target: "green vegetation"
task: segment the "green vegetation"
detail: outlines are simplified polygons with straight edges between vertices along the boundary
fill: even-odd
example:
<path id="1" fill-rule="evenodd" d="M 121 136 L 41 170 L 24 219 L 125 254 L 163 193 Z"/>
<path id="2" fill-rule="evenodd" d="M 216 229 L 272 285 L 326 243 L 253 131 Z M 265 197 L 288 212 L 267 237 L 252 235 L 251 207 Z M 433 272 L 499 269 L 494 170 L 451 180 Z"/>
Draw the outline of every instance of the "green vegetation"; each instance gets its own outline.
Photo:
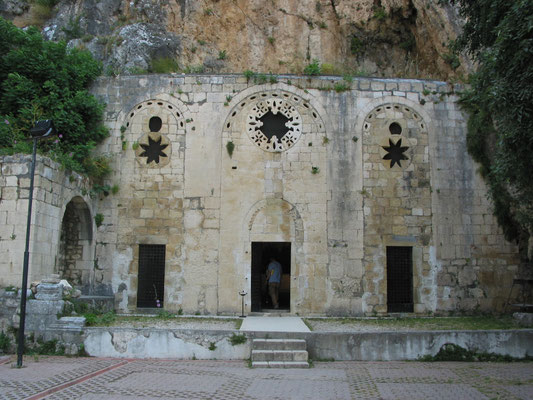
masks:
<path id="1" fill-rule="evenodd" d="M 331 75 L 336 73 L 336 70 L 334 65 L 329 63 L 322 63 L 320 67 L 320 70 L 321 74 L 326 75 Z"/>
<path id="2" fill-rule="evenodd" d="M 336 82 L 334 86 L 334 90 L 338 93 L 352 89 L 351 88 L 351 87 L 348 83 L 343 81 L 338 81 L 340 82 Z"/>
<path id="3" fill-rule="evenodd" d="M 233 347 L 234 346 L 246 343 L 247 340 L 246 335 L 242 334 L 237 335 L 233 333 L 229 340 Z"/>
<path id="4" fill-rule="evenodd" d="M 113 325 L 116 320 L 116 314 L 112 311 L 105 313 L 100 313 L 96 312 L 89 312 L 82 315 L 86 318 L 86 326 L 108 326 Z"/>
<path id="5" fill-rule="evenodd" d="M 362 51 L 364 47 L 364 44 L 362 40 L 358 37 L 354 35 L 350 37 L 350 50 L 352 55 L 356 55 Z"/>
<path id="6" fill-rule="evenodd" d="M 99 213 L 97 213 L 94 217 L 95 223 L 97 227 L 100 227 L 102 224 L 104 220 L 104 218 L 103 214 Z"/>
<path id="7" fill-rule="evenodd" d="M 170 319 L 175 318 L 175 314 L 171 313 L 168 311 L 164 310 L 160 310 L 157 315 L 157 318 L 161 319 L 166 320 Z"/>
<path id="8" fill-rule="evenodd" d="M 505 0 L 483 1 L 449 0 L 457 5 L 460 13 L 466 20 L 463 31 L 454 44 L 453 50 L 467 52 L 478 63 L 478 70 L 471 76 L 469 89 L 462 93 L 460 101 L 463 107 L 469 114 L 467 141 L 468 150 L 475 160 L 481 164 L 480 172 L 487 183 L 495 215 L 508 240 L 517 240 L 521 249 L 526 249 L 530 234 L 533 230 L 533 176 L 530 172 L 533 149 L 533 66 L 532 37 L 533 3 L 529 0 Z M 522 254 L 526 259 L 525 250 Z"/>
<path id="9" fill-rule="evenodd" d="M 226 50 L 221 50 L 223 51 L 219 51 L 218 58 L 218 60 L 223 60 L 227 59 L 227 55 Z"/>
<path id="10" fill-rule="evenodd" d="M 378 7 L 374 8 L 374 18 L 375 18 L 380 21 L 385 19 L 387 16 L 387 14 L 384 8 L 382 7 Z"/>
<path id="11" fill-rule="evenodd" d="M 64 345 L 58 344 L 58 340 L 56 339 L 48 341 L 44 341 L 41 339 L 37 339 L 36 341 L 31 343 L 26 340 L 24 347 L 24 353 L 28 355 L 65 355 L 65 349 Z"/>
<path id="12" fill-rule="evenodd" d="M 168 73 L 179 72 L 180 70 L 179 66 L 177 62 L 174 58 L 166 57 L 157 58 L 152 60 L 150 65 L 149 72 L 156 73 Z"/>
<path id="13" fill-rule="evenodd" d="M 243 73 L 244 76 L 247 80 L 248 81 L 255 76 L 255 73 L 253 71 L 249 70 L 245 70 Z"/>
<path id="14" fill-rule="evenodd" d="M 259 84 L 263 84 L 267 83 L 268 79 L 267 75 L 263 73 L 259 73 L 254 75 L 254 83 Z"/>
<path id="15" fill-rule="evenodd" d="M 101 72 L 101 66 L 88 52 L 67 48 L 64 42 L 57 43 L 45 41 L 37 29 L 32 27 L 24 31 L 15 27 L 12 23 L 0 18 L 0 154 L 30 153 L 32 146 L 28 133 L 37 120 L 52 119 L 59 135 L 53 140 L 43 140 L 39 142 L 38 151 L 59 162 L 63 167 L 88 175 L 95 181 L 100 181 L 109 171 L 108 158 L 92 156 L 92 151 L 96 145 L 108 136 L 108 132 L 102 122 L 104 105 L 88 92 L 89 85 Z"/>
<path id="16" fill-rule="evenodd" d="M 0 334 L 0 351 L 4 352 L 2 353 L 6 353 L 9 351 L 11 342 L 9 337 L 3 332 L 5 331 L 1 331 Z"/>
<path id="17" fill-rule="evenodd" d="M 233 142 L 232 141 L 228 141 L 226 145 L 226 149 L 230 158 L 232 158 L 232 156 L 235 146 Z"/>
<path id="18" fill-rule="evenodd" d="M 311 171 L 312 174 L 318 174 L 320 171 L 319 167 L 312 166 Z"/>
<path id="19" fill-rule="evenodd" d="M 215 342 L 210 342 L 210 344 L 208 348 L 211 352 L 212 351 L 216 350 L 217 346 L 216 346 Z"/>
<path id="20" fill-rule="evenodd" d="M 318 59 L 314 59 L 312 62 L 305 67 L 303 72 L 305 75 L 314 76 L 320 75 L 321 71 L 320 66 L 320 62 Z"/>
<path id="21" fill-rule="evenodd" d="M 68 41 L 72 39 L 82 38 L 83 34 L 84 36 L 84 32 L 82 29 L 80 25 L 80 20 L 81 16 L 78 16 L 78 17 L 70 19 L 68 24 L 64 27 L 62 29 L 66 36 L 66 40 Z"/>
<path id="22" fill-rule="evenodd" d="M 460 61 L 458 55 L 454 52 L 450 52 L 443 54 L 442 57 L 444 60 L 453 70 L 457 69 L 460 65 Z"/>

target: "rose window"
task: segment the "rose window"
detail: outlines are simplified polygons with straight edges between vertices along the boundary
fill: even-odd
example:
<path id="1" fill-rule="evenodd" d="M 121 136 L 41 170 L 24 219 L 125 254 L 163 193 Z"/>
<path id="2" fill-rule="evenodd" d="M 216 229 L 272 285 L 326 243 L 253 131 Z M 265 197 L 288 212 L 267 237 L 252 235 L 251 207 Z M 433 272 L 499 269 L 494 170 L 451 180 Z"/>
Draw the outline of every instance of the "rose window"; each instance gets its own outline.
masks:
<path id="1" fill-rule="evenodd" d="M 296 108 L 287 102 L 281 99 L 270 98 L 259 102 L 252 108 L 247 120 L 247 131 L 250 138 L 255 144 L 264 150 L 272 152 L 285 151 L 294 145 L 301 135 L 302 127 L 302 122 L 301 117 Z"/>

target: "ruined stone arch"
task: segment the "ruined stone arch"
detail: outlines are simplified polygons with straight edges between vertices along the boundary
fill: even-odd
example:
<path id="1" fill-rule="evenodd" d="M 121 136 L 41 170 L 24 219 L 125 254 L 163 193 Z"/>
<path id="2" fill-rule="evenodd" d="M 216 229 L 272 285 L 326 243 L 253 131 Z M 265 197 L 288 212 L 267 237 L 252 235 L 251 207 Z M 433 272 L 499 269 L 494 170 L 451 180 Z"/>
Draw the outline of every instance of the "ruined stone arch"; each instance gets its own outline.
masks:
<path id="1" fill-rule="evenodd" d="M 102 282 L 95 282 L 98 280 L 96 275 L 95 268 L 93 230 L 93 218 L 88 205 L 81 196 L 74 196 L 67 204 L 64 211 L 61 224 L 59 252 L 56 267 L 56 269 L 62 279 L 66 279 L 70 284 L 80 287 L 89 287 Z"/>

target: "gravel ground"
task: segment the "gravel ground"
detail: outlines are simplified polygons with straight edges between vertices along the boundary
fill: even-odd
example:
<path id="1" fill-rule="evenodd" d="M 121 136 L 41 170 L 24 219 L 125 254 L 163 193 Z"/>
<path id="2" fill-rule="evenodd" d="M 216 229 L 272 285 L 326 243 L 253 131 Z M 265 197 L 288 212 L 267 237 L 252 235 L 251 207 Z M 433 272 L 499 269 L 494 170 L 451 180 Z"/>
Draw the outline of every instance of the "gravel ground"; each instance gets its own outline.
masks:
<path id="1" fill-rule="evenodd" d="M 235 330 L 237 319 L 215 318 L 189 318 L 185 317 L 183 318 L 162 319 L 158 318 L 148 318 L 138 321 L 124 320 L 126 321 L 118 321 L 112 326 L 123 327 L 146 328 L 177 329 L 228 330 Z"/>
<path id="2" fill-rule="evenodd" d="M 417 319 L 393 320 L 358 319 L 312 318 L 304 318 L 305 322 L 311 327 L 313 332 L 379 332 L 412 331 L 475 329 L 515 329 L 520 327 L 511 325 L 505 326 L 489 326 L 477 325 L 468 320 L 463 323 L 461 320 L 455 322 L 457 318 L 449 320 L 445 318 L 424 320 L 423 318 Z M 144 316 L 138 316 L 138 321 L 134 318 L 119 318 L 111 325 L 120 327 L 175 329 L 210 330 L 237 330 L 238 323 L 242 320 L 237 317 L 211 316 L 181 316 L 167 319 Z"/>
<path id="3" fill-rule="evenodd" d="M 362 323 L 343 323 L 339 321 L 331 321 L 333 320 L 321 321 L 313 320 L 311 321 L 307 320 L 310 325 L 311 325 L 314 332 L 369 332 L 400 331 L 413 331 L 422 330 L 421 328 L 403 327 L 381 326 L 373 325 L 369 325 Z"/>

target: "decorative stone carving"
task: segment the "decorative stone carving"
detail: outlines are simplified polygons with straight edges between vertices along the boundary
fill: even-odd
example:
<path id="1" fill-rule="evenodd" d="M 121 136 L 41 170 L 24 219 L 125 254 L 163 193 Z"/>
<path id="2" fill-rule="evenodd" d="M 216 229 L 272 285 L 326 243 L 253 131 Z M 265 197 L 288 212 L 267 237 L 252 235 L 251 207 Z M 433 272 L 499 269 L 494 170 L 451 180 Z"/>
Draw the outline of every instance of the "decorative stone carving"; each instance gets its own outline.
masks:
<path id="1" fill-rule="evenodd" d="M 363 125 L 364 135 L 368 137 L 368 142 L 378 146 L 378 150 L 381 161 L 385 168 L 398 170 L 405 169 L 410 166 L 414 151 L 414 147 L 417 146 L 420 135 L 426 128 L 422 119 L 418 114 L 408 107 L 398 104 L 385 104 L 378 107 L 368 114 Z"/>
<path id="2" fill-rule="evenodd" d="M 131 134 L 133 138 L 137 143 L 135 150 L 135 154 L 139 164 L 145 167 L 159 168 L 167 165 L 170 161 L 172 151 L 171 136 L 185 133 L 185 123 L 182 112 L 175 105 L 163 100 L 156 99 L 143 102 L 139 104 L 129 112 L 125 125 L 126 129 L 126 134 Z"/>
<path id="3" fill-rule="evenodd" d="M 302 119 L 296 108 L 288 102 L 280 98 L 273 97 L 259 101 L 255 104 L 247 118 L 247 131 L 248 135 L 253 142 L 262 149 L 271 152 L 277 152 L 286 150 L 293 146 L 301 136 L 302 130 Z"/>

